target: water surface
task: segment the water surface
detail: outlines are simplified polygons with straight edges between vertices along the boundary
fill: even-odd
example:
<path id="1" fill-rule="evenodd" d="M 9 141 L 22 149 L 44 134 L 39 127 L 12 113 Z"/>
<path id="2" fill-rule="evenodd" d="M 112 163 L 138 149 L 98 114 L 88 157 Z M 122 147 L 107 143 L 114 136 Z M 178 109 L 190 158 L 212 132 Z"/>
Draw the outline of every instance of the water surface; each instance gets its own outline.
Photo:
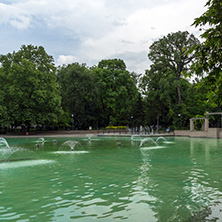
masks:
<path id="1" fill-rule="evenodd" d="M 174 221 L 221 221 L 222 199 L 222 140 L 189 138 L 168 138 L 160 140 L 155 144 L 151 140 L 144 142 L 140 148 L 142 137 L 133 141 L 129 138 L 91 138 L 91 142 L 84 138 L 47 138 L 36 147 L 36 138 L 16 139 L 7 139 L 9 146 L 32 151 L 31 160 L 0 162 L 0 221 L 91 221 L 157 221 L 161 222 Z M 61 145 L 68 140 L 75 140 L 80 144 L 71 152 L 68 148 L 64 149 Z"/>

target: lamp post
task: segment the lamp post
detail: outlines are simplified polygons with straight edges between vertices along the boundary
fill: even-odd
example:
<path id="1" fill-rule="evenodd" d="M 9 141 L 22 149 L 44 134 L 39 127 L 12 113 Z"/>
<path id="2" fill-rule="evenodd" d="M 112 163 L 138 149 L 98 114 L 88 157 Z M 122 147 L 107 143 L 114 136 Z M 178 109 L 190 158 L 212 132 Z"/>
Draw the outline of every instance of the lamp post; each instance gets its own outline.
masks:
<path id="1" fill-rule="evenodd" d="M 181 114 L 178 114 L 178 115 L 180 119 L 180 126 L 182 129 L 182 119 Z"/>
<path id="2" fill-rule="evenodd" d="M 133 116 L 131 116 L 131 123 L 132 133 L 133 135 Z"/>
<path id="3" fill-rule="evenodd" d="M 72 120 L 72 130 L 74 130 L 74 114 L 71 114 Z"/>

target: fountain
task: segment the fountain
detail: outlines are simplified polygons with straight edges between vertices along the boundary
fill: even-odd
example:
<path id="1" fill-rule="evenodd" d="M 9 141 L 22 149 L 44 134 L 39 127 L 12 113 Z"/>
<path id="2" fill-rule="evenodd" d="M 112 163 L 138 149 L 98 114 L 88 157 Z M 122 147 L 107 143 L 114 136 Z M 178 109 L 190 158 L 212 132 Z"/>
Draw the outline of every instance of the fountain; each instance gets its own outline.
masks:
<path id="1" fill-rule="evenodd" d="M 145 138 L 141 141 L 140 146 L 141 148 L 145 142 L 150 141 L 152 142 L 150 143 L 154 143 L 156 146 L 157 144 L 158 143 L 151 138 Z"/>
<path id="2" fill-rule="evenodd" d="M 74 147 L 75 148 L 77 144 L 81 144 L 77 141 L 67 140 L 69 141 L 64 142 L 62 145 L 62 147 L 66 147 L 70 148 L 70 151 L 74 151 Z"/>
<path id="3" fill-rule="evenodd" d="M 173 144 L 175 142 L 169 141 L 165 138 L 163 137 L 158 137 L 156 141 L 157 142 L 160 140 L 162 140 L 164 144 Z"/>
<path id="4" fill-rule="evenodd" d="M 68 154 L 71 153 L 88 153 L 87 151 L 83 151 L 82 145 L 77 141 L 73 140 L 69 140 L 65 142 L 60 146 L 60 147 L 59 151 L 53 152 L 56 153 Z"/>
<path id="5" fill-rule="evenodd" d="M 86 138 L 87 137 L 90 142 L 91 140 L 91 138 L 95 135 L 91 134 L 86 134 Z"/>
<path id="6" fill-rule="evenodd" d="M 42 138 L 40 138 L 35 142 L 40 143 L 44 144 L 45 142 L 45 140 L 42 136 Z"/>
<path id="7" fill-rule="evenodd" d="M 162 143 L 165 144 L 171 144 L 175 142 L 167 141 L 167 139 L 163 137 L 159 137 L 155 140 L 151 138 L 146 138 L 141 141 L 140 146 L 140 147 L 144 146 L 142 145 L 148 141 L 152 141 L 150 142 L 155 144 L 155 146 L 142 147 L 144 148 L 141 149 L 153 149 L 166 148 L 166 147 L 162 145 L 158 145 L 158 141 L 159 143 L 161 139 L 162 141 Z"/>
<path id="8" fill-rule="evenodd" d="M 1 137 L 0 138 L 0 146 L 5 146 L 3 147 L 7 146 L 5 147 L 10 148 L 6 140 L 7 139 L 5 139 Z"/>
<path id="9" fill-rule="evenodd" d="M 3 162 L 1 161 L 6 161 L 12 154 L 13 152 L 10 148 L 9 144 L 7 142 L 4 138 L 0 137 L 0 161 Z"/>
<path id="10" fill-rule="evenodd" d="M 140 135 L 132 135 L 131 137 L 131 141 L 141 141 L 141 139 Z"/>
<path id="11" fill-rule="evenodd" d="M 158 137 L 156 141 L 157 142 L 160 140 L 167 141 L 166 138 L 162 137 Z"/>
<path id="12" fill-rule="evenodd" d="M 122 144 L 117 138 L 116 142 L 117 146 L 121 146 Z"/>
<path id="13" fill-rule="evenodd" d="M 94 141 L 98 140 L 102 140 L 98 138 L 97 137 L 95 134 L 86 134 L 85 136 L 87 137 L 82 139 L 85 140 L 86 140 L 90 142 L 92 140 Z"/>
<path id="14" fill-rule="evenodd" d="M 5 138 L 0 137 L 0 162 L 9 161 L 14 161 L 23 160 L 32 159 L 36 156 L 34 152 L 26 149 L 15 147 L 10 147 L 8 143 Z"/>

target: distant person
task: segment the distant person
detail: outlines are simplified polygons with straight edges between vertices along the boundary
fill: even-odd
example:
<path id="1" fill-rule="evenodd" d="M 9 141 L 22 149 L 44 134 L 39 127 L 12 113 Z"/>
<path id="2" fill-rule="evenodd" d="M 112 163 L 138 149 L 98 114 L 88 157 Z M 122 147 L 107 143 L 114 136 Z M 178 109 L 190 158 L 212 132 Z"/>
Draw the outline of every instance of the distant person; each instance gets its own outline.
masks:
<path id="1" fill-rule="evenodd" d="M 167 127 L 166 132 L 170 133 L 170 128 L 168 128 Z"/>

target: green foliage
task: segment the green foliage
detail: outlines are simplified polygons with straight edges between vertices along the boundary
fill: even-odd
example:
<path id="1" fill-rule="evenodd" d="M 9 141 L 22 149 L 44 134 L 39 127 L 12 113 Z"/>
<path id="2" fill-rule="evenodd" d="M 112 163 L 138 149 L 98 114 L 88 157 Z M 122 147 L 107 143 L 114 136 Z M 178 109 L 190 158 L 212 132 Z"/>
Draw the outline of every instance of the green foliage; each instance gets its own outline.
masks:
<path id="1" fill-rule="evenodd" d="M 60 87 L 61 94 L 62 98 L 62 105 L 65 111 L 69 113 L 69 115 L 74 114 L 74 122 L 75 128 L 82 129 L 88 129 L 90 125 L 94 128 L 98 128 L 98 122 L 100 110 L 99 97 L 99 90 L 98 83 L 96 82 L 92 72 L 93 71 L 89 69 L 83 64 L 74 63 L 69 65 L 58 68 L 58 76 Z"/>
<path id="2" fill-rule="evenodd" d="M 221 63 L 222 54 L 222 2 L 218 0 L 208 0 L 206 6 L 209 9 L 198 18 L 196 18 L 193 24 L 196 27 L 200 27 L 201 31 L 203 29 L 204 31 L 201 36 L 205 40 L 193 49 L 197 51 L 198 56 L 198 60 L 193 66 L 194 72 L 200 75 L 206 74 L 206 76 L 203 81 L 208 85 L 208 89 L 209 93 L 208 96 L 210 100 L 220 106 L 222 103 L 222 61 Z"/>
<path id="3" fill-rule="evenodd" d="M 169 34 L 155 42 L 150 46 L 150 51 L 148 55 L 149 59 L 157 66 L 165 66 L 176 76 L 175 87 L 177 91 L 178 101 L 179 106 L 182 103 L 181 88 L 180 78 L 188 72 L 193 60 L 195 57 L 195 53 L 187 53 L 190 48 L 194 46 L 199 44 L 198 39 L 194 37 L 194 35 L 187 32 L 183 32 L 177 31 L 179 32 Z"/>
<path id="4" fill-rule="evenodd" d="M 192 116 L 192 108 L 190 105 L 194 100 L 193 94 L 194 90 L 192 90 L 193 85 L 184 78 L 187 75 L 195 57 L 195 53 L 187 54 L 188 50 L 195 45 L 199 44 L 199 42 L 191 33 L 191 35 L 187 32 L 175 32 L 168 35 L 153 43 L 150 47 L 150 51 L 148 55 L 150 59 L 153 63 L 150 68 L 141 79 L 140 84 L 142 91 L 145 96 L 145 100 L 147 104 L 147 114 L 148 118 L 147 123 L 149 125 L 154 125 L 158 124 L 166 126 L 173 125 L 182 127 L 189 125 L 189 120 Z"/>
<path id="5" fill-rule="evenodd" d="M 123 60 L 116 59 L 110 60 L 103 60 L 99 63 L 98 67 L 88 68 L 83 64 L 74 63 L 70 65 L 59 67 L 57 73 L 54 65 L 53 58 L 46 53 L 43 47 L 36 47 L 31 45 L 25 46 L 23 45 L 19 51 L 0 56 L 1 67 L 0 71 L 0 122 L 1 126 L 10 124 L 14 127 L 21 126 L 24 128 L 29 128 L 31 124 L 44 124 L 53 125 L 65 129 L 70 128 L 74 125 L 75 129 L 88 129 L 89 125 L 95 128 L 105 127 L 109 124 L 114 125 L 125 125 L 129 124 L 133 104 L 138 92 L 136 85 L 138 78 L 134 73 L 129 73 Z M 64 110 L 62 112 L 61 104 Z M 74 117 L 70 117 L 73 113 Z"/>
<path id="6" fill-rule="evenodd" d="M 62 106 L 67 112 L 74 115 L 74 120 L 75 128 L 82 129 L 88 129 L 89 126 L 96 128 L 104 127 L 108 125 L 124 125 L 128 124 L 134 98 L 138 91 L 133 78 L 132 78 L 130 73 L 126 69 L 125 63 L 121 60 L 114 59 L 112 60 L 103 60 L 99 63 L 98 67 L 88 68 L 84 65 L 76 63 L 67 66 L 59 67 L 58 72 L 58 76 L 62 99 Z"/>
<path id="7" fill-rule="evenodd" d="M 111 71 L 120 70 L 124 71 L 125 69 L 126 71 L 126 66 L 123 60 L 119 59 L 110 59 L 108 60 L 103 60 L 99 62 L 98 67 L 99 68 L 103 69 L 107 69 Z"/>
<path id="8" fill-rule="evenodd" d="M 168 111 L 174 109 L 174 104 L 176 104 L 177 99 L 176 90 L 171 90 L 176 88 L 174 85 L 176 80 L 174 75 L 172 74 L 170 70 L 163 66 L 153 64 L 150 70 L 146 70 L 146 72 L 141 81 L 140 85 L 143 90 L 143 93 L 145 97 L 146 108 L 143 109 L 148 111 L 146 114 L 147 118 L 147 125 L 157 125 L 157 117 L 160 121 L 160 124 L 168 125 L 170 120 L 172 119 L 171 113 Z"/>
<path id="9" fill-rule="evenodd" d="M 135 127 L 145 126 L 147 121 L 146 120 L 146 111 L 145 102 L 140 93 L 138 93 L 137 97 L 136 97 L 133 105 L 132 114 L 131 124 L 134 128 Z"/>
<path id="10" fill-rule="evenodd" d="M 202 128 L 203 122 L 204 124 L 204 119 L 197 119 L 195 120 L 194 121 L 194 129 L 197 130 L 201 130 Z M 205 116 L 201 115 L 196 115 L 193 117 L 198 118 L 202 118 Z"/>
<path id="11" fill-rule="evenodd" d="M 19 51 L 11 54 L 3 55 L 0 58 L 2 69 L 0 77 L 1 79 L 1 87 L 4 92 L 4 96 L 1 101 L 2 104 L 5 108 L 8 116 L 8 120 L 13 126 L 23 125 L 28 127 L 32 124 L 45 124 L 57 122 L 58 116 L 61 112 L 61 103 L 55 70 L 56 70 L 53 62 L 53 58 L 46 53 L 43 47 L 35 47 L 31 45 L 25 46 L 23 45 Z"/>
<path id="12" fill-rule="evenodd" d="M 58 124 L 57 124 L 59 128 L 68 129 L 66 128 L 71 128 L 72 126 L 72 124 L 71 124 L 73 120 L 68 112 L 63 112 L 65 113 L 61 113 L 63 114 L 59 116 L 58 120 Z"/>
<path id="13" fill-rule="evenodd" d="M 125 63 L 121 60 L 114 59 L 112 60 L 104 60 L 99 63 L 98 67 L 94 68 L 93 71 L 97 82 L 99 86 L 100 102 L 101 108 L 100 112 L 102 121 L 101 120 L 101 125 L 105 126 L 106 125 L 127 125 L 129 122 L 132 109 L 133 103 L 138 92 L 135 82 L 131 75 L 125 68 Z"/>

